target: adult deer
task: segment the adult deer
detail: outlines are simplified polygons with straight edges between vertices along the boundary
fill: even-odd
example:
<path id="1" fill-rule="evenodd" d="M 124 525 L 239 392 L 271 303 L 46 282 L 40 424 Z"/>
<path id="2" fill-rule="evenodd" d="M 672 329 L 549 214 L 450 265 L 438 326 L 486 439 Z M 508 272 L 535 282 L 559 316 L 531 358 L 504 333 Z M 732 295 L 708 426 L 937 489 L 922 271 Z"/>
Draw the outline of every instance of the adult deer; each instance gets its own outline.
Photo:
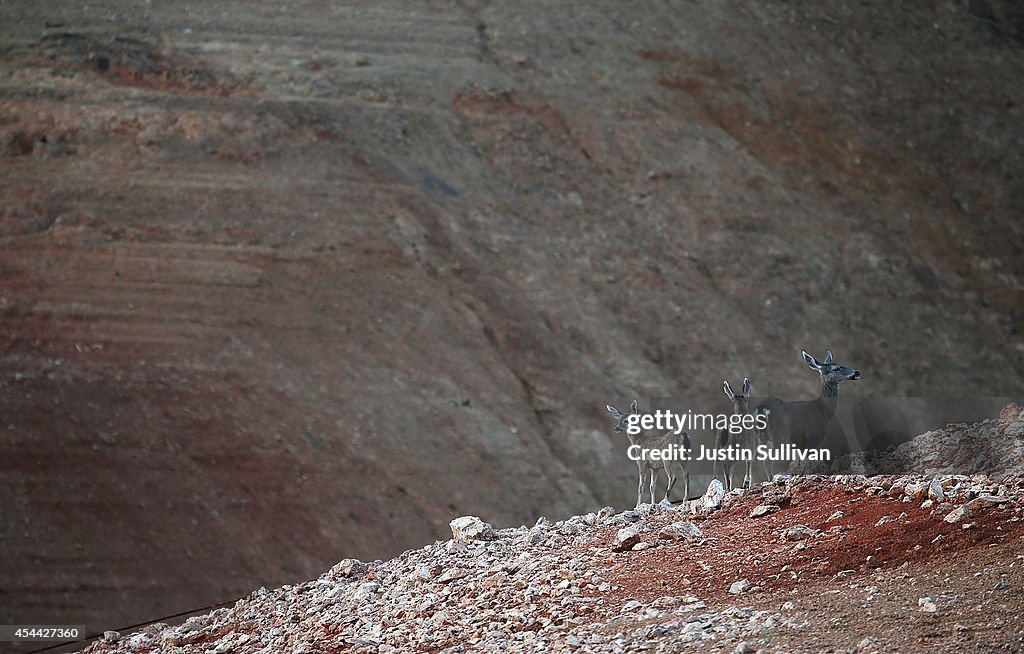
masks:
<path id="1" fill-rule="evenodd" d="M 824 361 L 820 361 L 803 350 L 802 355 L 808 366 L 819 373 L 821 386 L 820 396 L 815 400 L 789 402 L 774 398 L 766 398 L 755 407 L 755 416 L 763 415 L 766 428 L 759 432 L 762 441 L 770 447 L 777 447 L 787 441 L 797 447 L 806 448 L 817 446 L 824 438 L 827 425 L 834 415 L 838 405 L 839 383 L 848 380 L 858 380 L 861 375 L 860 371 L 833 363 L 832 352 L 828 352 Z M 764 463 L 769 481 L 773 478 L 773 462 L 769 457 Z"/>

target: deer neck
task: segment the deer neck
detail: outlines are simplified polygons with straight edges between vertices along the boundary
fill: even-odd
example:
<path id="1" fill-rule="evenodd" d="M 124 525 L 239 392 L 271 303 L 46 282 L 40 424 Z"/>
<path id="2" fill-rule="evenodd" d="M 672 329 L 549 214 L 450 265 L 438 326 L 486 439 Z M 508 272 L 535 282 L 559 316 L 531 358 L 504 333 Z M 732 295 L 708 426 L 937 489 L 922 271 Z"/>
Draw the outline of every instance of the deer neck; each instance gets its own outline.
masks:
<path id="1" fill-rule="evenodd" d="M 742 407 L 738 404 L 734 402 L 733 405 L 733 415 L 741 415 L 741 416 L 749 414 L 749 405 Z"/>
<path id="2" fill-rule="evenodd" d="M 818 401 L 826 420 L 831 419 L 835 412 L 839 401 L 839 383 L 832 381 L 826 381 L 823 377 L 821 380 L 821 392 Z"/>

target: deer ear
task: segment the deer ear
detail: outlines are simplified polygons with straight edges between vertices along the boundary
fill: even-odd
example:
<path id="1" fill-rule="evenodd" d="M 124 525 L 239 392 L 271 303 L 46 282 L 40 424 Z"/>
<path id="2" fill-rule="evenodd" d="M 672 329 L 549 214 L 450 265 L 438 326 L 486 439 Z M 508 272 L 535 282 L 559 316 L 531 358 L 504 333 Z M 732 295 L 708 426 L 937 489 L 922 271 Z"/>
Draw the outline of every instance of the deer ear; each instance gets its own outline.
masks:
<path id="1" fill-rule="evenodd" d="M 631 403 L 629 408 L 631 413 L 635 414 L 639 413 L 638 404 L 638 402 L 635 398 Z"/>
<path id="2" fill-rule="evenodd" d="M 751 393 L 752 387 L 752 382 L 749 378 L 745 378 L 743 386 L 743 396 L 749 398 Z"/>
<path id="3" fill-rule="evenodd" d="M 734 399 L 735 395 L 728 381 L 727 380 L 723 382 L 723 390 L 725 394 L 730 400 Z"/>
<path id="4" fill-rule="evenodd" d="M 812 368 L 820 371 L 821 365 L 813 356 L 809 354 L 805 351 L 802 351 L 802 355 L 804 359 L 808 366 Z"/>
<path id="5" fill-rule="evenodd" d="M 825 359 L 824 362 L 827 365 L 832 363 L 832 355 L 831 351 L 828 351 Z"/>
<path id="6" fill-rule="evenodd" d="M 606 405 L 606 408 L 616 420 L 621 419 L 622 415 L 620 411 L 611 405 Z"/>

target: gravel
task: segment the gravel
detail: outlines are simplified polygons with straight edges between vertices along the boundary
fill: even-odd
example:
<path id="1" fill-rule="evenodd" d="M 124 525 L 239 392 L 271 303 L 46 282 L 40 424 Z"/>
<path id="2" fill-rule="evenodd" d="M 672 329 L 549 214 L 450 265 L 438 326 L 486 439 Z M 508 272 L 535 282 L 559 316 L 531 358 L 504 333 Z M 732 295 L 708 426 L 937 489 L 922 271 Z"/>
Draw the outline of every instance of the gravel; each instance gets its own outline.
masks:
<path id="1" fill-rule="evenodd" d="M 642 542 L 659 548 L 667 537 L 680 552 L 706 542 L 699 526 L 679 518 L 708 510 L 725 495 L 715 488 L 703 498 L 680 506 L 645 505 L 618 515 L 608 508 L 554 523 L 541 519 L 531 527 L 496 529 L 474 515 L 452 520 L 453 539 L 410 550 L 386 562 L 345 559 L 316 579 L 271 590 L 260 588 L 230 607 L 192 618 L 179 626 L 151 625 L 129 635 L 110 633 L 84 650 L 90 653 L 140 654 L 157 651 L 185 654 L 334 652 L 379 653 L 415 651 L 454 652 L 613 652 L 700 649 L 701 643 L 718 652 L 757 652 L 766 633 L 804 628 L 810 619 L 806 613 L 793 614 L 791 601 L 773 605 L 777 610 L 751 607 L 761 591 L 745 578 L 730 584 L 728 597 L 712 602 L 668 584 L 666 594 L 650 602 L 637 597 L 605 601 L 621 589 L 606 576 L 617 557 L 645 556 L 631 549 Z M 968 502 L 982 511 L 1015 505 L 1022 482 L 977 476 L 943 476 L 925 479 L 844 475 L 827 478 L 819 476 L 777 480 L 763 488 L 789 491 L 801 484 L 826 483 L 870 494 L 881 492 L 916 501 L 930 489 L 956 506 L 943 518 L 969 511 Z M 959 599 L 926 596 L 915 607 L 920 613 L 940 613 Z M 781 531 L 783 540 L 815 539 L 819 532 L 799 523 Z M 836 575 L 832 583 L 845 584 L 853 569 Z M 731 519 L 747 520 L 746 512 Z"/>

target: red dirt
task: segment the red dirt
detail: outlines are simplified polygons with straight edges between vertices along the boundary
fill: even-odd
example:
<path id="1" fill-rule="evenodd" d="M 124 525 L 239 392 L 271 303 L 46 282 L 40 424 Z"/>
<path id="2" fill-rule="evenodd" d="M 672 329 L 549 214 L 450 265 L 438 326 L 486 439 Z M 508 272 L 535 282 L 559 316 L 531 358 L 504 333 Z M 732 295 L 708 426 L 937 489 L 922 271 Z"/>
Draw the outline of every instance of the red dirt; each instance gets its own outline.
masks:
<path id="1" fill-rule="evenodd" d="M 753 592 L 791 590 L 810 581 L 830 579 L 842 570 L 866 571 L 868 555 L 875 557 L 874 567 L 891 570 L 906 562 L 920 562 L 940 556 L 949 556 L 991 544 L 1000 544 L 1024 533 L 1024 522 L 1011 520 L 1012 512 L 994 507 L 979 509 L 969 521 L 977 526 L 964 530 L 962 523 L 950 524 L 914 503 L 883 495 L 868 495 L 860 489 L 811 484 L 793 489 L 789 505 L 766 517 L 748 518 L 750 510 L 765 500 L 760 492 L 750 493 L 735 504 L 703 520 L 695 519 L 706 538 L 698 543 L 660 541 L 660 545 L 646 550 L 610 555 L 611 570 L 605 579 L 620 587 L 608 595 L 622 603 L 629 599 L 652 600 L 667 594 L 694 593 L 707 600 L 729 598 L 729 586 L 737 580 L 748 579 Z M 667 513 L 654 515 L 645 522 L 642 538 L 650 542 L 658 541 L 657 532 L 668 523 L 688 519 L 686 515 Z M 785 529 L 799 523 L 822 531 L 821 535 L 802 541 L 786 541 L 780 536 Z M 609 545 L 619 527 L 604 530 L 596 542 Z M 844 517 L 830 522 L 826 521 L 836 511 L 843 511 Z M 886 515 L 894 520 L 877 524 Z M 934 543 L 940 534 L 945 538 Z"/>

